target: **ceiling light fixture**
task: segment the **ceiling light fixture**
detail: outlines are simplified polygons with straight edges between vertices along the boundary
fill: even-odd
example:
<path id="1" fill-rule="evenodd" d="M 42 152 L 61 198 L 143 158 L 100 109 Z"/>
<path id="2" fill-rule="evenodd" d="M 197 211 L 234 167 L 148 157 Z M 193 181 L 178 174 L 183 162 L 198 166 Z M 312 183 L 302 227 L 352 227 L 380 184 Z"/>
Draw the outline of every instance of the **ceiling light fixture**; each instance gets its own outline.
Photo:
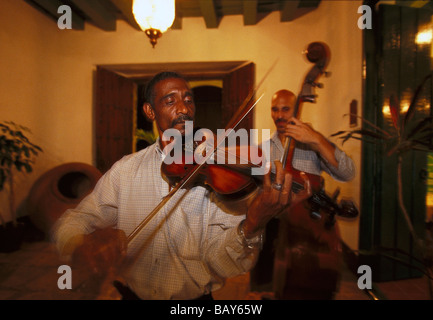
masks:
<path id="1" fill-rule="evenodd" d="M 172 26 L 175 16 L 175 0 L 133 0 L 132 10 L 135 19 L 140 27 L 150 39 L 150 42 L 154 48 L 157 42 L 157 39 L 161 37 L 164 32 Z"/>

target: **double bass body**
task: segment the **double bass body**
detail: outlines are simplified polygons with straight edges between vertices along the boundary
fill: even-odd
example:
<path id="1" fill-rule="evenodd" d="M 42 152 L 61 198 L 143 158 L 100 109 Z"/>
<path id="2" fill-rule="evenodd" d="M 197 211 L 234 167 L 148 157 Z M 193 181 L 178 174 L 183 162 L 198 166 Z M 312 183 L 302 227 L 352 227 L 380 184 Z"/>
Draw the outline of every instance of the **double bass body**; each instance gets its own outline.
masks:
<path id="1" fill-rule="evenodd" d="M 310 214 L 310 210 L 305 203 L 300 203 L 291 209 L 290 214 L 280 220 L 278 233 L 279 233 L 274 264 L 273 280 L 274 286 L 273 291 L 277 299 L 332 299 L 337 288 L 340 276 L 341 248 L 339 232 L 337 224 L 327 228 L 324 219 L 314 220 Z"/>

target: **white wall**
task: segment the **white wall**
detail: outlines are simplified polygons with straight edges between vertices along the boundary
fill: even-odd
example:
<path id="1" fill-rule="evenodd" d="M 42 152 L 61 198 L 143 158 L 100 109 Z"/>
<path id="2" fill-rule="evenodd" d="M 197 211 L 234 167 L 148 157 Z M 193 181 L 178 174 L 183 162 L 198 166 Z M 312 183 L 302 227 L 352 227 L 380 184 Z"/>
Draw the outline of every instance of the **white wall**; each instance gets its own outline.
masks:
<path id="1" fill-rule="evenodd" d="M 97 64 L 148 63 L 206 61 L 247 60 L 256 63 L 258 82 L 276 61 L 276 65 L 258 92 L 266 94 L 255 109 L 255 126 L 259 129 L 269 128 L 273 131 L 274 127 L 270 114 L 270 102 L 272 93 L 282 88 L 286 88 L 298 93 L 305 74 L 313 65 L 302 56 L 302 52 L 311 41 L 322 41 L 328 44 L 332 53 L 329 69 L 332 73 L 331 77 L 321 79 L 325 87 L 316 91 L 319 96 L 317 104 L 304 104 L 302 118 L 326 135 L 349 128 L 348 119 L 343 117 L 349 110 L 349 103 L 355 98 L 361 108 L 362 33 L 357 26 L 359 1 L 322 1 L 318 9 L 292 22 L 279 23 L 279 13 L 275 12 L 267 16 L 255 26 L 244 26 L 242 16 L 225 16 L 217 29 L 207 29 L 202 18 L 183 18 L 182 30 L 168 30 L 153 49 L 145 35 L 119 20 L 116 32 L 104 32 L 86 23 L 85 31 L 59 30 L 56 23 L 22 1 L 10 0 L 0 0 L 0 67 L 1 73 L 0 100 L 1 120 L 11 120 L 31 128 L 33 141 L 44 148 L 44 153 L 39 157 L 33 175 L 18 178 L 17 204 L 23 201 L 32 183 L 43 173 L 61 163 L 78 161 L 92 164 L 92 138 L 93 72 Z M 331 192 L 339 185 L 342 189 L 342 196 L 352 197 L 359 205 L 360 177 L 360 171 L 352 183 L 340 184 L 327 179 L 327 189 Z M 358 247 L 358 222 L 339 222 L 343 239 L 353 248 Z M 360 144 L 350 140 L 343 146 L 360 168 Z"/>

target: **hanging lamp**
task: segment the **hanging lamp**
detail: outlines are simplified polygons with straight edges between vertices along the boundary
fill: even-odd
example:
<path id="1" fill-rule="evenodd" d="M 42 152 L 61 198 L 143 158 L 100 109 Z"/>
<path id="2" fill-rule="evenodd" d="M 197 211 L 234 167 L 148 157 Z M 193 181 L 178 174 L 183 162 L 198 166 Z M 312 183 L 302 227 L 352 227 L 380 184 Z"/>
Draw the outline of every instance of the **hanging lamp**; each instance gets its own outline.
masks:
<path id="1" fill-rule="evenodd" d="M 175 0 L 133 0 L 132 11 L 136 22 L 149 38 L 153 48 L 154 48 L 158 40 L 162 35 L 166 31 L 170 28 L 173 23 L 175 16 Z"/>

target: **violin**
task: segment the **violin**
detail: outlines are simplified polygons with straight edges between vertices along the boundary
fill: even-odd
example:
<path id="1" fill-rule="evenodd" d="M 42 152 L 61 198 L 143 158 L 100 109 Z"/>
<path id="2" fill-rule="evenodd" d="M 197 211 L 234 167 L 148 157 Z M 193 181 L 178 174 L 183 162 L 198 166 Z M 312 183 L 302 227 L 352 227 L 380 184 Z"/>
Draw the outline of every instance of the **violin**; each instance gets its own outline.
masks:
<path id="1" fill-rule="evenodd" d="M 180 140 L 182 153 L 178 154 L 169 165 L 164 161 L 161 166 L 161 170 L 164 175 L 172 186 L 176 185 L 186 176 L 190 175 L 197 166 L 197 159 L 207 160 L 201 167 L 196 176 L 187 187 L 199 185 L 206 186 L 215 191 L 218 195 L 227 200 L 236 200 L 247 196 L 256 190 L 260 184 L 261 177 L 257 177 L 251 173 L 251 168 L 261 166 L 262 163 L 255 164 L 250 155 L 254 154 L 256 158 L 263 158 L 262 148 L 251 145 L 239 145 L 224 147 L 219 147 L 215 144 L 216 139 L 212 133 L 213 137 L 208 135 L 203 137 L 202 141 L 195 142 L 188 147 L 188 143 L 184 143 L 184 139 Z M 201 128 L 195 128 L 193 132 L 197 132 Z M 176 149 L 176 141 L 172 147 Z"/>

